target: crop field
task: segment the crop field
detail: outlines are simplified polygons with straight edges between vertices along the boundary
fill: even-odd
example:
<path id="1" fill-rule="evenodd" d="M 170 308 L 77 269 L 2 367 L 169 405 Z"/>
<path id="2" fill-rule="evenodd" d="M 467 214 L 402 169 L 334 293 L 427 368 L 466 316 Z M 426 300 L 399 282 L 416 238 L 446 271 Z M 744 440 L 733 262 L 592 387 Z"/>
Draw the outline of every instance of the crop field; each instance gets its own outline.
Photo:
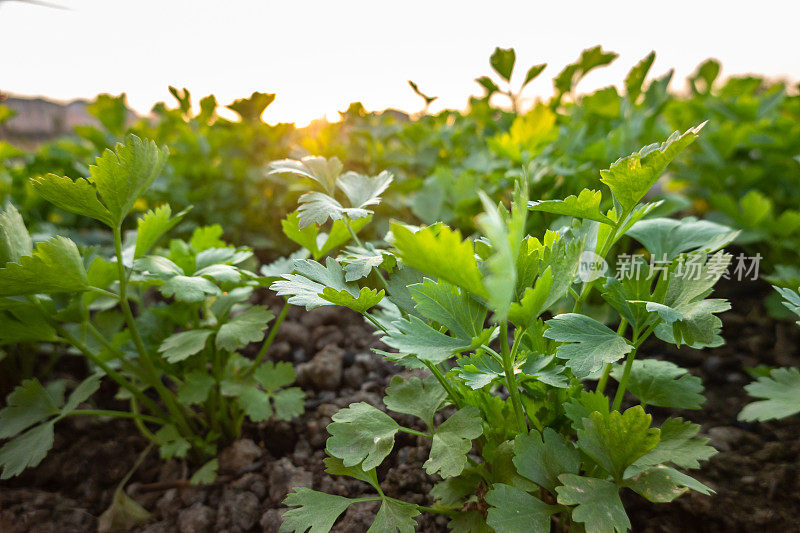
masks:
<path id="1" fill-rule="evenodd" d="M 619 55 L 596 45 L 560 71 L 518 61 L 514 48 L 495 48 L 463 110 L 430 111 L 436 98 L 409 81 L 424 108 L 420 113 L 374 112 L 355 102 L 335 120 L 318 120 L 305 127 L 265 121 L 277 94 L 257 92 L 229 103 L 170 86 L 171 100 L 137 116 L 122 95 L 99 94 L 86 108 L 92 120 L 45 140 L 12 136 L 15 110 L 0 100 L 0 497 L 0 531 L 363 532 L 571 533 L 797 531 L 800 520 L 800 205 L 800 86 L 758 75 L 722 76 L 720 62 L 707 59 L 685 80 L 651 72 L 656 53 L 645 56 L 617 83 L 591 92 L 577 88 L 583 77 L 611 66 Z M 552 84 L 552 96 L 533 100 L 522 96 L 532 82 Z"/>

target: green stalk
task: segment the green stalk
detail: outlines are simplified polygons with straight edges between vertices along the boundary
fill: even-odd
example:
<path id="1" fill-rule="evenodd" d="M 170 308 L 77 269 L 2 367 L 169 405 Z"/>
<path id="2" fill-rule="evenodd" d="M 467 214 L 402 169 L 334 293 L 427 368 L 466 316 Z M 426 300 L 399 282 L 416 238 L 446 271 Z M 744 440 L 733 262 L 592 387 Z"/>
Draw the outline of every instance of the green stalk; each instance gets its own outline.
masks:
<path id="1" fill-rule="evenodd" d="M 518 430 L 522 433 L 527 433 L 528 429 L 520 397 L 513 365 L 513 356 L 509 350 L 508 339 L 508 324 L 505 320 L 500 327 L 500 335 L 501 351 L 505 376 L 510 395 L 517 419 Z"/>
<path id="2" fill-rule="evenodd" d="M 612 363 L 607 363 L 604 368 L 603 373 L 597 385 L 596 392 L 603 393 L 605 389 L 612 367 Z M 627 320 L 622 317 L 617 331 L 617 335 L 624 336 L 625 331 L 627 327 Z"/>
<path id="3" fill-rule="evenodd" d="M 66 416 L 104 416 L 131 419 L 137 419 L 155 424 L 164 425 L 166 422 L 162 419 L 147 415 L 137 414 L 129 412 L 111 410 L 89 409 L 70 411 Z"/>
<path id="4" fill-rule="evenodd" d="M 643 334 L 639 335 L 638 332 L 634 333 L 632 341 L 634 348 L 628 355 L 624 369 L 622 378 L 620 380 L 613 404 L 613 409 L 618 410 L 627 387 L 630 376 L 632 365 L 639 347 L 640 347 L 652 333 L 661 320 L 658 320 L 652 324 L 648 328 Z"/>
<path id="5" fill-rule="evenodd" d="M 119 300 L 123 315 L 135 345 L 139 353 L 141 362 L 150 379 L 151 384 L 156 390 L 169 411 L 173 421 L 187 436 L 193 436 L 194 433 L 183 411 L 177 403 L 174 396 L 162 382 L 159 374 L 146 348 L 136 325 L 129 303 L 127 295 L 128 280 L 123 261 L 121 243 L 121 228 L 119 224 L 113 230 L 114 245 L 118 268 L 119 286 Z"/>
<path id="6" fill-rule="evenodd" d="M 418 436 L 428 438 L 432 438 L 433 436 L 431 434 L 419 431 L 413 429 L 400 426 L 399 431 Z"/>
<path id="7" fill-rule="evenodd" d="M 423 363 L 431 372 L 436 378 L 445 390 L 453 403 L 457 408 L 461 408 L 464 405 L 460 394 L 453 388 L 451 383 L 447 379 L 439 367 L 432 363 L 427 361 L 422 361 Z"/>
<path id="8" fill-rule="evenodd" d="M 250 376 L 260 365 L 265 357 L 268 350 L 275 338 L 279 330 L 289 311 L 290 305 L 287 300 L 284 305 L 279 315 L 273 324 L 255 359 L 253 363 L 243 376 L 246 377 Z"/>

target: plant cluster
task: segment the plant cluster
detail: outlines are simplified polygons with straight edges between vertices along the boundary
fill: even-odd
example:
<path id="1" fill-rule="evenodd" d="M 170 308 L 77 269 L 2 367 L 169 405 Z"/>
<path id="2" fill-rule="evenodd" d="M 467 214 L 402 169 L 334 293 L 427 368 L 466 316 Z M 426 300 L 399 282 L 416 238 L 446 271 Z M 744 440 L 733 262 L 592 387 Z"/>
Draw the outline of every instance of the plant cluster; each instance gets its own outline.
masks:
<path id="1" fill-rule="evenodd" d="M 95 219 L 109 228 L 113 236 L 113 250 L 109 253 L 98 247 L 80 248 L 68 238 L 58 236 L 34 246 L 20 214 L 10 205 L 0 215 L 0 345 L 15 345 L 21 357 L 29 357 L 30 342 L 65 346 L 86 359 L 91 375 L 76 386 L 65 401 L 66 382 L 60 379 L 43 384 L 35 377 L 23 381 L 7 398 L 7 406 L 0 411 L 0 439 L 10 439 L 0 450 L 1 479 L 8 478 L 41 461 L 53 444 L 53 425 L 66 416 L 84 415 L 131 418 L 143 435 L 159 447 L 161 458 L 190 457 L 196 460 L 212 458 L 220 445 L 238 438 L 245 416 L 256 423 L 274 417 L 288 421 L 304 411 L 304 392 L 292 384 L 295 378 L 293 365 L 263 360 L 289 307 L 276 318 L 267 306 L 251 304 L 253 293 L 274 279 L 253 273 L 255 263 L 251 249 L 230 246 L 220 239 L 223 232 L 220 226 L 197 227 L 188 241 L 172 239 L 166 248 L 156 246 L 186 215 L 185 211 L 173 215 L 170 205 L 162 205 L 137 218 L 134 230 L 123 232 L 134 205 L 164 168 L 168 150 L 130 135 L 125 143 L 105 152 L 89 170 L 89 177 L 75 180 L 52 174 L 33 179 L 32 186 L 41 196 L 66 211 Z M 99 388 L 102 380 L 117 385 L 116 399 L 123 410 L 80 408 Z M 254 358 L 247 358 L 242 352 L 253 343 L 263 343 Z M 215 462 L 201 471 L 211 476 Z"/>
<path id="2" fill-rule="evenodd" d="M 424 512 L 449 515 L 451 529 L 459 531 L 548 531 L 553 521 L 592 532 L 627 531 L 630 526 L 619 491 L 631 490 L 654 502 L 669 502 L 688 490 L 713 491 L 680 470 L 696 468 L 716 452 L 698 435 L 699 425 L 672 417 L 655 426 L 648 406 L 699 409 L 703 402 L 701 381 L 673 363 L 638 356 L 651 336 L 678 346 L 707 347 L 721 345 L 719 313 L 729 309 L 727 301 L 708 297 L 731 257 L 719 250 L 738 234 L 716 224 L 716 233 L 701 242 L 674 220 L 650 216 L 660 202 L 641 203 L 669 162 L 697 138 L 697 127 L 621 158 L 600 174 L 613 199 L 613 208 L 601 209 L 601 191 L 587 190 L 562 200 L 528 201 L 524 179 L 516 187 L 509 209 L 481 193 L 484 212 L 477 219 L 478 232 L 470 239 L 443 223 L 419 227 L 395 221 L 382 241 L 361 244 L 321 263 L 310 259 L 296 260 L 293 271 L 272 284 L 272 289 L 307 309 L 336 304 L 364 314 L 389 349 L 377 353 L 410 369 L 427 369 L 427 378 L 394 376 L 383 400 L 386 411 L 361 401 L 337 412 L 328 428 L 326 472 L 355 478 L 374 488 L 374 495 L 352 498 L 299 488 L 288 495 L 282 531 L 327 531 L 349 506 L 377 500 L 381 504 L 370 531 L 414 531 L 415 517 Z M 295 162 L 296 172 L 316 181 L 323 189 L 303 196 L 297 213 L 290 217 L 316 232 L 328 222 L 350 224 L 366 216 L 358 210 L 362 199 L 375 203 L 388 183 L 379 177 L 357 179 L 338 173 L 338 163 L 316 159 L 314 164 Z M 390 454 L 399 431 L 430 441 L 430 456 L 422 466 L 427 474 L 442 477 L 432 492 L 435 503 L 427 507 L 395 499 L 382 490 L 377 469 Z M 654 254 L 667 250 L 669 261 L 655 268 L 643 261 L 641 278 L 619 280 L 609 273 L 580 281 L 581 262 L 587 252 L 609 259 L 628 233 Z M 570 218 L 568 223 L 537 238 L 526 233 L 528 211 L 546 212 Z M 617 315 L 615 330 L 582 311 L 584 302 L 596 292 Z M 401 426 L 388 412 L 418 417 L 415 427 Z M 333 196 L 338 187 L 351 202 L 346 208 Z M 614 395 L 605 392 L 612 380 L 617 383 Z M 586 386 L 597 379 L 594 392 Z"/>

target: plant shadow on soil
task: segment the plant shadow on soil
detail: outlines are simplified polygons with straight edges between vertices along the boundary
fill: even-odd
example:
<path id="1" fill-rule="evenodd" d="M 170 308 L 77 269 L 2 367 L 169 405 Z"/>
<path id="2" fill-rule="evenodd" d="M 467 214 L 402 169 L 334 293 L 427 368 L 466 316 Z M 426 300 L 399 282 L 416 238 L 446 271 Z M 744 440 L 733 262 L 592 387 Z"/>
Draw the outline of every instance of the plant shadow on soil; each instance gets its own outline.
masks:
<path id="1" fill-rule="evenodd" d="M 277 531 L 284 508 L 280 502 L 295 485 L 353 497 L 368 493 L 365 483 L 324 473 L 323 463 L 327 424 L 338 409 L 361 400 L 382 408 L 382 392 L 393 374 L 404 371 L 369 351 L 378 342 L 358 315 L 329 307 L 308 313 L 293 308 L 269 354 L 272 359 L 293 361 L 298 367 L 298 380 L 308 393 L 307 414 L 293 421 L 245 425 L 243 439 L 220 454 L 220 478 L 211 486 L 193 487 L 186 482 L 191 472 L 181 461 L 161 462 L 153 451 L 130 481 L 126 492 L 152 513 L 151 521 L 137 532 Z M 707 402 L 699 411 L 653 410 L 656 420 L 678 415 L 698 423 L 719 452 L 695 476 L 717 492 L 712 497 L 689 492 L 670 504 L 653 504 L 630 492 L 623 497 L 635 532 L 707 532 L 796 531 L 800 520 L 800 417 L 762 424 L 740 423 L 735 417 L 748 399 L 742 387 L 751 380 L 744 369 L 758 365 L 800 366 L 800 330 L 791 321 L 777 322 L 766 315 L 761 302 L 770 289 L 763 283 L 722 283 L 716 294 L 732 299 L 733 310 L 722 315 L 726 345 L 710 351 L 679 350 L 659 342 L 645 343 L 641 354 L 676 362 L 704 380 Z M 110 503 L 115 488 L 147 443 L 128 422 L 72 418 L 57 426 L 55 447 L 41 465 L 14 479 L 0 483 L 0 529 L 3 533 L 96 531 L 98 517 Z M 425 474 L 421 465 L 427 459 L 428 444 L 413 436 L 399 433 L 395 449 L 378 470 L 387 494 L 413 503 L 431 504 L 429 493 L 436 480 Z M 367 530 L 378 507 L 374 503 L 353 505 L 336 524 L 334 531 L 362 532 Z M 421 515 L 418 531 L 447 532 L 444 518 Z M 86 369 L 67 360 L 57 368 L 58 377 L 79 380 Z M 113 406 L 113 389 L 104 387 L 97 398 L 101 405 Z M 400 416 L 398 421 L 415 428 L 416 419 Z"/>

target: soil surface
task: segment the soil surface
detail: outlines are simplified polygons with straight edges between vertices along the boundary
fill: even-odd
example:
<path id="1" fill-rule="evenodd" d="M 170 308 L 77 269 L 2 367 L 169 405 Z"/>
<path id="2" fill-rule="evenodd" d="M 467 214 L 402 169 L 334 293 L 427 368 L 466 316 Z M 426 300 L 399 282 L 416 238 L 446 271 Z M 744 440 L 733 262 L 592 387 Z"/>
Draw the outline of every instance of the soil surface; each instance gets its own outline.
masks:
<path id="1" fill-rule="evenodd" d="M 323 468 L 325 429 L 335 411 L 360 400 L 382 408 L 382 393 L 392 375 L 404 371 L 369 351 L 377 342 L 359 315 L 326 307 L 309 313 L 293 308 L 270 351 L 270 358 L 295 362 L 299 381 L 307 392 L 307 414 L 293 421 L 245 425 L 243 439 L 221 452 L 219 478 L 212 486 L 194 487 L 186 481 L 192 472 L 183 461 L 161 462 L 153 451 L 135 472 L 125 491 L 151 513 L 151 521 L 136 532 L 277 532 L 284 509 L 280 502 L 292 487 L 301 486 L 352 497 L 368 494 L 365 484 L 345 477 L 325 475 Z M 800 327 L 768 318 L 761 303 L 768 289 L 765 285 L 725 285 L 716 294 L 733 300 L 734 310 L 723 315 L 725 346 L 709 351 L 671 348 L 660 342 L 646 343 L 641 354 L 676 362 L 704 380 L 707 402 L 701 411 L 654 410 L 655 418 L 677 415 L 698 423 L 719 453 L 693 475 L 717 492 L 712 497 L 689 493 L 670 504 L 653 504 L 629 492 L 624 499 L 635 532 L 731 532 L 800 531 L 800 417 L 774 423 L 742 424 L 735 417 L 748 399 L 742 387 L 751 380 L 743 369 L 761 364 L 800 366 Z M 0 483 L 0 530 L 4 533 L 97 531 L 99 516 L 109 507 L 116 487 L 147 445 L 128 421 L 105 421 L 75 417 L 58 424 L 54 448 L 40 466 L 15 479 Z M 429 493 L 436 480 L 425 474 L 421 466 L 429 451 L 424 439 L 400 433 L 394 450 L 378 471 L 386 494 L 414 503 L 431 504 Z M 368 528 L 378 504 L 353 504 L 336 526 L 335 531 L 362 532 Z M 418 531 L 447 532 L 445 519 L 422 514 Z M 59 366 L 60 377 L 80 378 L 73 361 Z M 111 388 L 101 391 L 99 403 L 113 404 Z M 414 426 L 414 419 L 397 418 L 402 424 Z"/>

